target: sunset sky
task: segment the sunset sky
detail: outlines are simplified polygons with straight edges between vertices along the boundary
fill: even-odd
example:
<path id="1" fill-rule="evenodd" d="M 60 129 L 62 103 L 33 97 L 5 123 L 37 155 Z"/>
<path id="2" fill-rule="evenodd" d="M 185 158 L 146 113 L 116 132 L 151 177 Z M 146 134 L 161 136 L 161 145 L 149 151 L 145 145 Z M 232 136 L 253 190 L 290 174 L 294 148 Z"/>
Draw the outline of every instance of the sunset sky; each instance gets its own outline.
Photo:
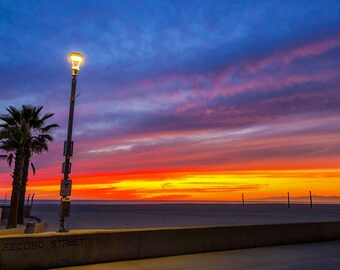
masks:
<path id="1" fill-rule="evenodd" d="M 32 158 L 38 173 L 29 176 L 28 193 L 35 193 L 38 199 L 59 199 L 63 143 L 66 138 L 71 75 L 68 53 L 75 50 L 85 55 L 85 62 L 79 73 L 77 91 L 81 93 L 76 102 L 74 129 L 75 148 L 71 177 L 73 181 L 72 199 L 152 200 L 239 200 L 243 192 L 247 198 L 282 197 L 289 191 L 292 197 L 308 196 L 310 190 L 319 196 L 340 196 L 340 1 L 212 1 L 155 1 L 86 1 L 10 1 L 2 0 L 0 6 L 0 113 L 5 113 L 8 105 L 20 106 L 24 104 L 44 105 L 44 112 L 56 113 L 52 121 L 62 126 L 55 133 L 55 140 L 50 146 L 49 152 Z M 0 199 L 10 194 L 12 169 L 2 160 L 0 166 Z"/>

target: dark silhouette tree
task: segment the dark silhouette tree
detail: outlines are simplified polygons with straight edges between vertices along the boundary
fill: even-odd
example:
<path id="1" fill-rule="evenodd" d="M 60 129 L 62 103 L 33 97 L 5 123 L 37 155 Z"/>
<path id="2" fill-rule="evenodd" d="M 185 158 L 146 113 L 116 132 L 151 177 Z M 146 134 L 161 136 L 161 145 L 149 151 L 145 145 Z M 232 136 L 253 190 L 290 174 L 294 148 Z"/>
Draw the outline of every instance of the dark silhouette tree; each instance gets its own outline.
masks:
<path id="1" fill-rule="evenodd" d="M 21 187 L 19 201 L 18 212 L 17 223 L 19 224 L 23 224 L 24 222 L 24 209 L 26 189 L 28 178 L 28 169 L 25 169 L 31 165 L 33 174 L 34 176 L 36 171 L 34 164 L 30 162 L 30 158 L 28 158 L 28 156 L 25 151 L 25 158 L 24 163 L 25 161 L 24 168 L 24 172 L 22 175 L 21 183 Z M 0 159 L 6 160 L 10 168 L 15 158 L 14 153 L 9 153 L 4 155 L 0 155 Z"/>
<path id="2" fill-rule="evenodd" d="M 28 174 L 31 158 L 33 154 L 39 154 L 44 151 L 48 151 L 48 142 L 54 141 L 51 135 L 58 126 L 57 124 L 46 125 L 46 121 L 55 114 L 48 113 L 41 117 L 42 106 L 36 107 L 28 105 L 23 105 L 20 111 L 12 105 L 6 109 L 8 114 L 0 115 L 0 120 L 4 121 L 0 126 L 0 149 L 8 153 L 7 158 L 8 163 L 10 164 L 12 159 L 15 158 L 15 163 L 14 168 L 11 201 L 11 205 L 7 227 L 8 228 L 12 228 L 16 227 L 17 223 L 23 223 L 25 196 Z M 1 158 L 5 158 L 4 154 Z"/>

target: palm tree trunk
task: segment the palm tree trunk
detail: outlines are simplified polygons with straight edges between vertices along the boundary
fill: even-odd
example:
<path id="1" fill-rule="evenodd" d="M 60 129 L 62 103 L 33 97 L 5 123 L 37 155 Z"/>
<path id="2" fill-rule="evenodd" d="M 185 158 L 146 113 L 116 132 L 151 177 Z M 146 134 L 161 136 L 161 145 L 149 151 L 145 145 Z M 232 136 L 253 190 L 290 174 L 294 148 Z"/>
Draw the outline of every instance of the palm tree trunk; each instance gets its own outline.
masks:
<path id="1" fill-rule="evenodd" d="M 25 198 L 26 188 L 29 170 L 30 158 L 30 153 L 25 152 L 24 164 L 23 168 L 23 172 L 21 180 L 20 194 L 19 197 L 18 213 L 17 222 L 19 224 L 24 224 L 24 212 Z M 27 151 L 27 150 L 28 149 L 24 150 Z"/>
<path id="2" fill-rule="evenodd" d="M 15 166 L 13 175 L 12 192 L 11 199 L 11 203 L 8 221 L 7 226 L 7 228 L 16 228 L 17 226 L 18 207 L 19 203 L 19 199 L 21 184 L 21 177 L 22 175 L 24 162 L 23 147 L 21 147 L 17 150 L 16 155 Z"/>

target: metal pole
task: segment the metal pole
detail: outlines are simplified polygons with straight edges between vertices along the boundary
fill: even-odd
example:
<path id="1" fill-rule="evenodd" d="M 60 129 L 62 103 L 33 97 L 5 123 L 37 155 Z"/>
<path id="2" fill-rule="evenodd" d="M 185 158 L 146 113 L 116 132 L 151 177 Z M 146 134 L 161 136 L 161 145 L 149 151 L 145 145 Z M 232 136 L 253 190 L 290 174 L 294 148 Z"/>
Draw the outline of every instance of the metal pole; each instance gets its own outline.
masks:
<path id="1" fill-rule="evenodd" d="M 290 195 L 288 191 L 288 208 L 290 208 Z"/>
<path id="2" fill-rule="evenodd" d="M 69 177 L 69 173 L 71 173 L 71 164 L 70 160 L 72 156 L 72 136 L 73 126 L 74 110 L 75 104 L 76 90 L 77 76 L 77 72 L 73 72 L 72 77 L 72 82 L 70 99 L 69 116 L 68 124 L 67 141 L 65 142 L 64 149 L 65 161 L 63 165 L 63 170 L 64 176 L 63 180 L 70 180 Z M 64 211 L 60 211 L 60 221 L 59 232 L 67 232 L 67 229 L 65 227 L 65 215 Z M 63 206 L 63 201 L 67 200 L 69 196 L 62 196 L 61 201 L 61 209 Z"/>
<path id="3" fill-rule="evenodd" d="M 310 208 L 314 207 L 313 206 L 312 198 L 312 194 L 310 190 L 309 192 L 310 198 Z"/>
<path id="4" fill-rule="evenodd" d="M 245 205 L 244 198 L 244 194 L 242 192 L 242 204 L 243 208 Z"/>

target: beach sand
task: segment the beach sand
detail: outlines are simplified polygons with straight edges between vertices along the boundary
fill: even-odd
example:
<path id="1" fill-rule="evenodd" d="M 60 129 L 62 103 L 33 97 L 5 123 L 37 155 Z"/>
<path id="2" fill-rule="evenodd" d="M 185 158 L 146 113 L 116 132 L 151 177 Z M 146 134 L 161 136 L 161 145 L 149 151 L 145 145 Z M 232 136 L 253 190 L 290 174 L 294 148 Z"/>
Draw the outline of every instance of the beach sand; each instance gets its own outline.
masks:
<path id="1" fill-rule="evenodd" d="M 118 229 L 141 228 L 181 227 L 186 226 L 213 226 L 236 225 L 265 224 L 331 221 L 340 221 L 340 205 L 314 205 L 312 209 L 307 205 L 293 205 L 289 208 L 283 204 L 274 205 L 262 204 L 247 205 L 243 208 L 242 205 L 222 204 L 137 204 L 124 205 L 122 204 L 103 205 L 95 204 L 75 204 L 71 206 L 71 216 L 66 219 L 66 227 L 71 230 L 74 229 Z M 59 223 L 59 205 L 54 204 L 35 204 L 32 210 L 32 215 L 41 218 L 47 225 L 47 231 L 57 231 Z"/>

